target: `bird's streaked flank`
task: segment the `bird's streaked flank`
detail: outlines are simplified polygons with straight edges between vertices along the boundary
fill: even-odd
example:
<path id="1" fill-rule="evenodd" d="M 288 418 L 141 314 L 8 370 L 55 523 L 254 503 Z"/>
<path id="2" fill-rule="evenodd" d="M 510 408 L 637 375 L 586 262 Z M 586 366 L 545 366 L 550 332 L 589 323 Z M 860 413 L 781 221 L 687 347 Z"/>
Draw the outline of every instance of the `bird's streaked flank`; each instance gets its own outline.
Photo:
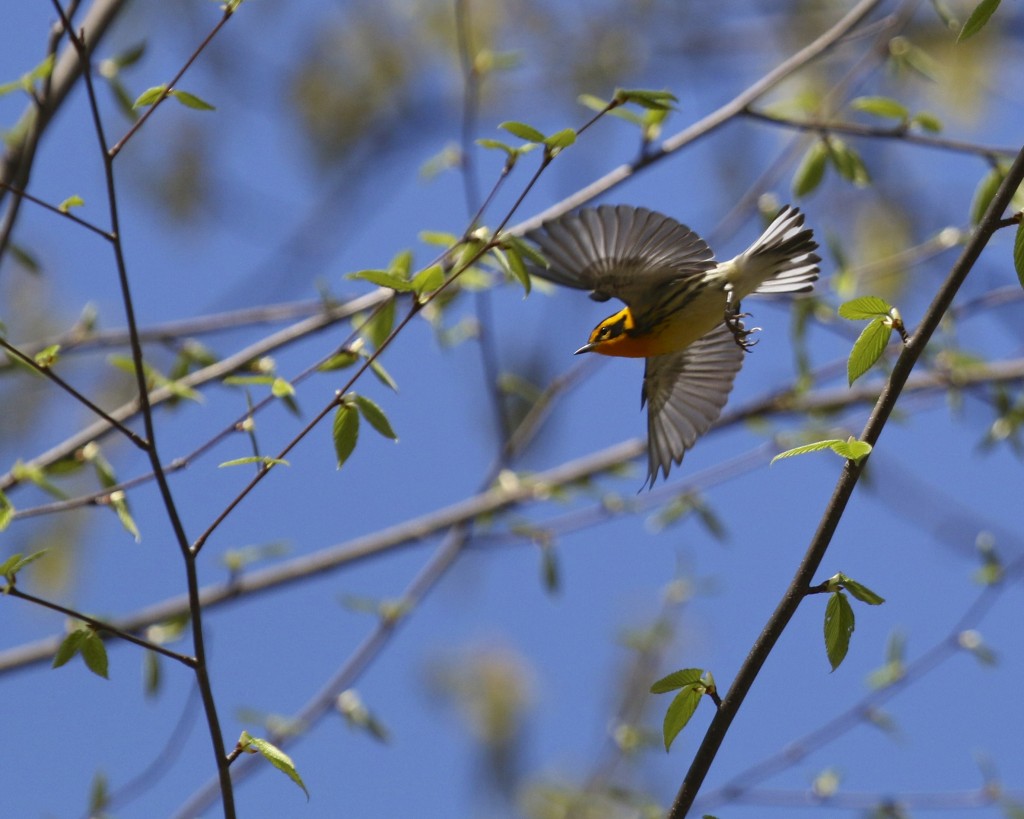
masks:
<path id="1" fill-rule="evenodd" d="M 648 405 L 648 487 L 662 474 L 666 476 L 721 413 L 750 343 L 739 304 L 747 295 L 809 292 L 819 275 L 817 246 L 800 210 L 786 205 L 763 233 L 747 250 L 727 262 L 715 262 L 710 247 L 694 232 L 670 217 L 644 208 L 621 205 L 587 209 L 549 221 L 527 236 L 542 250 L 550 266 L 531 270 L 534 274 L 561 285 L 590 291 L 594 300 L 620 299 L 627 306 L 597 324 L 585 345 L 576 352 L 646 358 L 641 405 Z"/>

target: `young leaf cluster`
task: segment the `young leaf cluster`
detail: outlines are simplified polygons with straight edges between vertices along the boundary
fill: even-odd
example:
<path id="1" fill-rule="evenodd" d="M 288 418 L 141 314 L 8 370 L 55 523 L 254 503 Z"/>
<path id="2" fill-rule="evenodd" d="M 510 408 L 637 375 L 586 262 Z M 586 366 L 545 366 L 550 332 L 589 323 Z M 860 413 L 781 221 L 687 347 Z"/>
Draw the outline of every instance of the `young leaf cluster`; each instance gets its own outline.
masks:
<path id="1" fill-rule="evenodd" d="M 357 445 L 360 423 L 360 416 L 384 437 L 397 441 L 397 436 L 385 414 L 379 406 L 367 397 L 352 392 L 340 398 L 333 423 L 332 433 L 338 468 L 340 469 L 351 455 Z"/>
<path id="2" fill-rule="evenodd" d="M 94 629 L 86 625 L 82 625 L 67 635 L 58 648 L 52 664 L 53 668 L 61 667 L 77 655 L 81 656 L 88 669 L 104 679 L 108 679 L 108 658 L 104 642 Z"/>
<path id="3" fill-rule="evenodd" d="M 858 152 L 844 141 L 833 135 L 825 134 L 808 148 L 798 166 L 792 181 L 792 190 L 795 197 L 801 198 L 807 196 L 819 187 L 824 178 L 827 167 L 831 164 L 842 177 L 859 188 L 870 184 L 870 177 L 866 167 Z"/>
<path id="4" fill-rule="evenodd" d="M 844 590 L 861 602 L 874 606 L 880 605 L 886 601 L 867 587 L 838 572 L 826 582 L 824 590 L 830 592 L 824 620 L 824 633 L 826 652 L 833 672 L 841 664 L 848 652 L 850 639 L 855 627 L 855 615 Z"/>
<path id="5" fill-rule="evenodd" d="M 867 296 L 854 299 L 840 306 L 838 312 L 841 317 L 848 320 L 869 320 L 868 324 L 854 343 L 848 362 L 848 377 L 850 385 L 874 365 L 883 354 L 895 329 L 906 342 L 907 336 L 899 311 L 881 298 L 873 296 Z"/>
<path id="6" fill-rule="evenodd" d="M 690 720 L 703 696 L 708 695 L 717 701 L 717 691 L 712 674 L 702 669 L 689 668 L 676 671 L 655 682 L 651 687 L 650 692 L 655 694 L 679 691 L 666 711 L 663 723 L 663 738 L 666 751 L 669 751 L 674 740 Z"/>

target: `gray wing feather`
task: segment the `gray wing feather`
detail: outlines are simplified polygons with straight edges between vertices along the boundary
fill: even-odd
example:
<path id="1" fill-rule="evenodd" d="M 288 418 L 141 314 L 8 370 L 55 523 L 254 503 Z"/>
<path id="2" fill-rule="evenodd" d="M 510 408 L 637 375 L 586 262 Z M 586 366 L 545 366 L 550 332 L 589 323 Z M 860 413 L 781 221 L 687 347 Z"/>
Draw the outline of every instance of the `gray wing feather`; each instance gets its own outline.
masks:
<path id="1" fill-rule="evenodd" d="M 644 208 L 605 205 L 556 218 L 527 234 L 527 238 L 536 243 L 551 265 L 547 268 L 531 267 L 531 273 L 561 285 L 590 291 L 600 300 L 613 296 L 638 309 L 644 296 L 651 297 L 654 286 L 701 274 L 714 266 L 713 255 L 706 243 L 693 231 L 668 216 Z"/>
<path id="2" fill-rule="evenodd" d="M 731 391 L 735 377 L 742 365 L 744 352 L 736 343 L 732 333 L 724 323 L 682 351 L 646 359 L 642 401 L 648 405 L 648 475 L 645 485 L 653 485 L 660 472 L 667 478 L 671 465 L 681 463 L 683 456 L 717 419 Z"/>

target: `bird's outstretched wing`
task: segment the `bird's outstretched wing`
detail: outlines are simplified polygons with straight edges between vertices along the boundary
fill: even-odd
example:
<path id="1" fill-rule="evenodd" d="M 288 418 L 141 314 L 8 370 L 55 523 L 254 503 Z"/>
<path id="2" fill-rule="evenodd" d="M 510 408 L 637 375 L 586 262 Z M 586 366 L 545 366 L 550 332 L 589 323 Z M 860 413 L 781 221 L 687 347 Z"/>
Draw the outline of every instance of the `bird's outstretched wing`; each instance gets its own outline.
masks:
<path id="1" fill-rule="evenodd" d="M 731 391 L 735 377 L 742 365 L 744 354 L 728 327 L 722 324 L 682 351 L 647 358 L 641 400 L 648 405 L 648 473 L 646 485 L 653 485 L 660 471 L 667 478 L 671 465 L 680 463 L 685 453 L 718 417 Z"/>
<path id="2" fill-rule="evenodd" d="M 614 295 L 635 310 L 642 310 L 650 300 L 660 298 L 658 285 L 681 281 L 701 274 L 714 266 L 712 251 L 696 233 L 674 219 L 647 209 L 624 205 L 612 206 L 605 205 L 556 218 L 527 234 L 527 238 L 537 244 L 551 265 L 547 268 L 534 267 L 530 273 L 561 285 L 592 291 L 592 298 L 603 302 Z"/>

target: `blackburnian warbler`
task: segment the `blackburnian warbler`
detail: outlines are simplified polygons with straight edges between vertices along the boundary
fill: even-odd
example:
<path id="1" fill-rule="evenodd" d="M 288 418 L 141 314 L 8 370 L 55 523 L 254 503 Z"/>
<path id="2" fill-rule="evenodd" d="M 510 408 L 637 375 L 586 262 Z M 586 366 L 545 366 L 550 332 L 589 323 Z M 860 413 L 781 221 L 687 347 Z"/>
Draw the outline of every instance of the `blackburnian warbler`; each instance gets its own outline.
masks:
<path id="1" fill-rule="evenodd" d="M 648 405 L 648 475 L 644 485 L 652 487 L 660 471 L 667 478 L 670 469 L 716 420 L 726 402 L 750 343 L 739 304 L 747 295 L 809 292 L 819 274 L 817 246 L 800 210 L 786 205 L 749 249 L 728 261 L 715 263 L 711 249 L 696 233 L 668 216 L 647 209 L 621 205 L 587 209 L 546 222 L 526 237 L 538 245 L 550 265 L 530 272 L 561 285 L 591 291 L 591 298 L 603 302 L 614 296 L 627 306 L 600 322 L 577 353 L 646 358 L 640 405 Z"/>

